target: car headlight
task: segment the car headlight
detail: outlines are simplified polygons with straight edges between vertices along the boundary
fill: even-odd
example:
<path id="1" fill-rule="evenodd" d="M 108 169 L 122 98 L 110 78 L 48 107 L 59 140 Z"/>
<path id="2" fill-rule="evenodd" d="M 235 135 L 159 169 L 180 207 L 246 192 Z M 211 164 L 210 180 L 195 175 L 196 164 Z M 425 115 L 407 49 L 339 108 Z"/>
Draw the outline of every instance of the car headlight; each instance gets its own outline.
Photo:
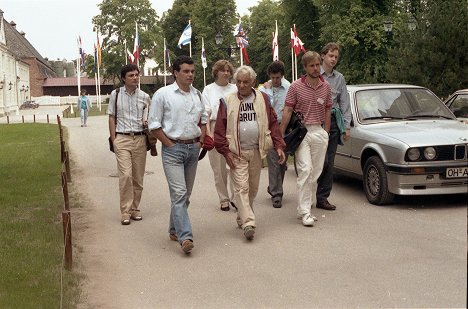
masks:
<path id="1" fill-rule="evenodd" d="M 436 151 L 434 147 L 428 147 L 424 149 L 424 155 L 425 159 L 429 160 L 433 160 L 436 156 Z"/>
<path id="2" fill-rule="evenodd" d="M 408 158 L 412 161 L 417 161 L 419 159 L 420 155 L 420 150 L 417 148 L 410 148 L 408 151 Z"/>

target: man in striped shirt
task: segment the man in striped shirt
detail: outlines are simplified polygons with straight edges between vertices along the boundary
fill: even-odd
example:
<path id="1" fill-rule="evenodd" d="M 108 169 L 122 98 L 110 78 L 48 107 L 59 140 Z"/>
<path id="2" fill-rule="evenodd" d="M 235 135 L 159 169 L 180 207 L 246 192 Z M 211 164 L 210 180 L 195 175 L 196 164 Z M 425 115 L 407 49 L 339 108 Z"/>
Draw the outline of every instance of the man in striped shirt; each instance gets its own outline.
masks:
<path id="1" fill-rule="evenodd" d="M 283 135 L 290 120 L 293 110 L 303 115 L 303 123 L 306 127 L 308 131 L 304 139 L 295 153 L 298 172 L 297 184 L 298 200 L 297 213 L 304 226 L 313 226 L 316 219 L 311 214 L 311 207 L 316 206 L 316 198 L 317 182 L 322 170 L 327 148 L 330 128 L 332 99 L 331 89 L 328 83 L 324 81 L 320 74 L 320 55 L 316 52 L 309 51 L 304 54 L 302 58 L 302 63 L 306 74 L 291 84 L 287 94 L 281 124 L 281 131 Z"/>

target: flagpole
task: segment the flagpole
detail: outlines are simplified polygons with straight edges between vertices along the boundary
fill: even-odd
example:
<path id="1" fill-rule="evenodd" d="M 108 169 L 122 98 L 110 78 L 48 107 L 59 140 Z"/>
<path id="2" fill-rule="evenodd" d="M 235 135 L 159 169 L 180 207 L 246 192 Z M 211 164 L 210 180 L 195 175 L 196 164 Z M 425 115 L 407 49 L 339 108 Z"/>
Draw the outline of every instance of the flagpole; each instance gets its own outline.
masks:
<path id="1" fill-rule="evenodd" d="M 206 69 L 203 64 L 203 59 L 202 61 L 203 72 L 204 84 L 204 88 L 206 85 Z M 203 53 L 204 49 L 204 39 L 202 36 L 202 53 L 201 57 L 203 58 L 204 57 Z"/>
<path id="2" fill-rule="evenodd" d="M 291 82 L 295 81 L 294 68 L 294 51 L 292 47 L 291 49 L 291 76 L 292 74 L 291 79 L 292 77 Z"/>
<path id="3" fill-rule="evenodd" d="M 124 43 L 124 47 L 125 61 L 126 66 L 128 63 L 127 47 L 126 41 L 125 39 Z"/>
<path id="4" fill-rule="evenodd" d="M 163 55 L 164 61 L 164 83 L 165 87 L 167 85 L 167 81 L 166 77 L 167 73 L 166 66 L 166 49 L 167 51 L 166 44 L 166 40 L 164 37 L 164 51 L 163 49 L 164 57 Z"/>
<path id="5" fill-rule="evenodd" d="M 99 110 L 100 112 L 101 110 L 101 94 L 100 81 L 101 83 L 100 76 L 100 70 L 101 56 L 100 49 L 101 49 L 100 45 L 98 32 L 96 32 L 97 40 L 97 44 L 98 48 L 97 53 L 97 81 L 98 89 L 97 94 L 98 98 L 97 99 Z"/>
<path id="6" fill-rule="evenodd" d="M 243 50 L 242 49 L 246 47 L 241 47 L 240 50 L 240 64 L 242 67 L 243 63 Z"/>

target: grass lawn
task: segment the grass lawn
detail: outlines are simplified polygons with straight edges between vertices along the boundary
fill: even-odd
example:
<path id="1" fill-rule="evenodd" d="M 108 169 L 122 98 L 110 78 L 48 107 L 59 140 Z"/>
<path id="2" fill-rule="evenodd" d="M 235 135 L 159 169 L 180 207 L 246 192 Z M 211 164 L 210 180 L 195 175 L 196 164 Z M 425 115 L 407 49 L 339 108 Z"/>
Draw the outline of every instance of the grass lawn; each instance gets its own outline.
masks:
<path id="1" fill-rule="evenodd" d="M 96 105 L 95 103 L 92 107 L 88 114 L 88 118 L 90 116 L 95 116 L 106 115 L 108 104 L 102 104 L 101 107 L 101 111 Z M 74 104 L 73 109 L 74 113 L 70 113 L 69 109 L 65 110 L 63 113 L 63 118 L 80 118 L 80 112 L 76 107 Z"/>
<path id="2" fill-rule="evenodd" d="M 63 237 L 61 217 L 63 202 L 60 174 L 61 170 L 59 133 L 57 125 L 49 124 L 12 124 L 0 126 L 0 254 L 1 267 L 0 274 L 0 308 L 59 308 L 61 299 L 61 277 L 63 246 Z M 76 299 L 78 280 L 73 272 L 64 271 L 63 281 L 64 299 L 64 308 L 71 307 Z"/>

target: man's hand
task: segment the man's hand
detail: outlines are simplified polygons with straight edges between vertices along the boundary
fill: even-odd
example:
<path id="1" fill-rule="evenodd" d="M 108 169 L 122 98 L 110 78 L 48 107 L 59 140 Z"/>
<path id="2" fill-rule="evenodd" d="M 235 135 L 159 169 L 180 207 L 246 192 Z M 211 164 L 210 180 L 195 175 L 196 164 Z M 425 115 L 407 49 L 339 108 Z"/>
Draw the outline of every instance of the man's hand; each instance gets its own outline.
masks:
<path id="1" fill-rule="evenodd" d="M 230 152 L 228 152 L 226 156 L 225 155 L 226 162 L 231 169 L 235 169 L 236 166 L 235 161 L 239 159 L 238 158 L 234 153 Z"/>
<path id="2" fill-rule="evenodd" d="M 270 81 L 268 81 L 264 83 L 263 86 L 266 90 L 267 89 L 271 88 L 272 84 Z"/>
<path id="3" fill-rule="evenodd" d="M 282 164 L 286 161 L 286 157 L 284 151 L 281 149 L 277 149 L 277 153 L 279 157 L 278 163 L 281 164 Z"/>
<path id="4" fill-rule="evenodd" d="M 351 136 L 350 129 L 346 129 L 345 133 L 343 133 L 343 141 L 346 142 L 350 137 Z"/>

